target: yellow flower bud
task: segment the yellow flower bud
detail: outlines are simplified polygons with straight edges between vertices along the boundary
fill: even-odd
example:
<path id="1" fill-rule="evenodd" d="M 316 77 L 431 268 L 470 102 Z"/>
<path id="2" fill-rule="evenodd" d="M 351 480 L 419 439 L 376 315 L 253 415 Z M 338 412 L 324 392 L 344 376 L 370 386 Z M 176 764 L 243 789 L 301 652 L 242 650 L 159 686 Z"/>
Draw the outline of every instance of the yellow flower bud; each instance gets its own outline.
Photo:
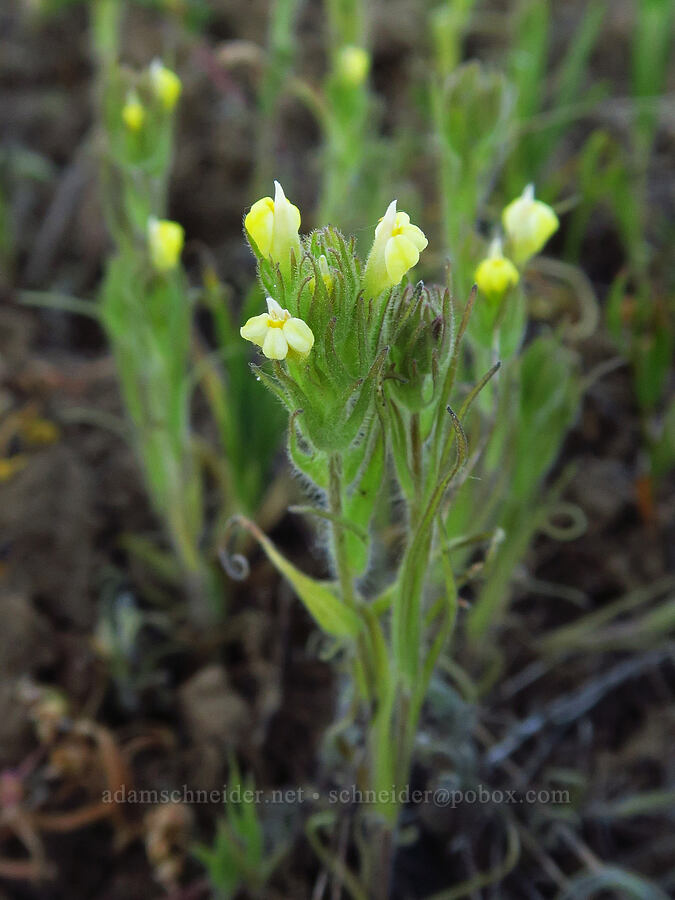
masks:
<path id="1" fill-rule="evenodd" d="M 145 111 L 143 106 L 135 93 L 130 93 L 127 97 L 121 113 L 123 122 L 129 131 L 134 132 L 139 132 L 145 122 Z"/>
<path id="2" fill-rule="evenodd" d="M 326 289 L 330 294 L 333 284 L 333 276 L 330 272 L 326 255 L 322 254 L 319 256 L 318 265 Z"/>
<path id="3" fill-rule="evenodd" d="M 156 270 L 160 272 L 167 272 L 174 268 L 178 265 L 184 242 L 184 230 L 180 224 L 167 220 L 162 220 L 152 217 L 148 222 L 147 232 L 149 249 L 152 262 Z"/>
<path id="4" fill-rule="evenodd" d="M 267 297 L 268 312 L 251 318 L 240 328 L 240 333 L 243 338 L 261 347 L 264 355 L 270 359 L 284 360 L 287 356 L 303 359 L 308 355 L 314 345 L 314 335 L 308 325 L 300 318 L 292 317 L 287 309 L 283 309 L 274 298 Z"/>
<path id="5" fill-rule="evenodd" d="M 501 240 L 497 239 L 491 243 L 488 255 L 477 267 L 474 277 L 476 283 L 483 294 L 491 301 L 499 301 L 509 289 L 517 284 L 520 276 L 514 264 L 502 254 Z"/>
<path id="6" fill-rule="evenodd" d="M 428 242 L 423 232 L 410 222 L 410 217 L 404 212 L 396 212 L 396 201 L 392 201 L 376 228 L 374 241 L 366 265 L 364 280 L 365 297 L 370 298 L 400 283 L 407 271 L 418 263 L 420 252 L 426 248 Z"/>
<path id="7" fill-rule="evenodd" d="M 152 87 L 155 93 L 165 110 L 169 112 L 173 110 L 180 96 L 182 89 L 182 84 L 177 74 L 163 65 L 161 61 L 157 59 L 150 64 L 149 70 Z"/>
<path id="8" fill-rule="evenodd" d="M 321 254 L 318 260 L 318 267 L 327 292 L 330 294 L 332 289 L 334 280 L 329 268 L 327 259 L 325 255 Z M 309 282 L 309 288 L 313 293 L 315 289 L 315 280 L 313 276 Z"/>
<path id="9" fill-rule="evenodd" d="M 521 266 L 534 255 L 540 251 L 559 226 L 559 221 L 553 209 L 545 203 L 534 199 L 534 186 L 530 184 L 524 189 L 523 194 L 505 207 L 502 214 L 503 225 L 509 242 L 512 257 L 516 264 Z"/>
<path id="10" fill-rule="evenodd" d="M 370 69 L 371 61 L 369 53 L 363 48 L 353 45 L 345 45 L 337 51 L 335 62 L 335 71 L 340 81 L 347 86 L 354 88 L 361 86 L 367 78 Z"/>
<path id="11" fill-rule="evenodd" d="M 254 203 L 244 221 L 245 230 L 251 242 L 263 257 L 271 258 L 272 262 L 279 265 L 283 276 L 289 277 L 292 250 L 297 262 L 300 258 L 301 248 L 299 233 L 301 218 L 298 208 L 288 201 L 279 182 L 275 181 L 275 198 L 265 197 Z"/>

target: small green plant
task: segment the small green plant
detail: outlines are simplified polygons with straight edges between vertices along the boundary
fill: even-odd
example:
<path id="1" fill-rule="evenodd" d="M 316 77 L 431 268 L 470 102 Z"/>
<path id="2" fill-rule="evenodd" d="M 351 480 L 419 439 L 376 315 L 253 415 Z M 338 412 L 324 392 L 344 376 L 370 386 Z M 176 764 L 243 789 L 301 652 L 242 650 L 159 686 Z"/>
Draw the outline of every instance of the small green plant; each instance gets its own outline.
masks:
<path id="1" fill-rule="evenodd" d="M 124 709 L 134 711 L 138 708 L 139 700 L 145 690 L 162 688 L 163 678 L 159 666 L 168 649 L 168 637 L 162 642 L 145 640 L 150 627 L 160 634 L 169 631 L 169 620 L 160 614 L 142 610 L 131 592 L 120 590 L 112 585 L 104 593 L 94 636 L 94 646 L 107 665 L 110 676 L 115 686 L 120 704 Z"/>
<path id="2" fill-rule="evenodd" d="M 193 849 L 194 854 L 205 868 L 214 893 L 218 900 L 231 900 L 242 887 L 253 897 L 263 897 L 265 886 L 288 849 L 285 843 L 270 848 L 266 839 L 263 824 L 258 814 L 257 796 L 261 793 L 256 790 L 252 774 L 242 778 L 235 760 L 230 762 L 225 815 L 219 820 L 216 835 L 212 846 L 201 845 Z"/>

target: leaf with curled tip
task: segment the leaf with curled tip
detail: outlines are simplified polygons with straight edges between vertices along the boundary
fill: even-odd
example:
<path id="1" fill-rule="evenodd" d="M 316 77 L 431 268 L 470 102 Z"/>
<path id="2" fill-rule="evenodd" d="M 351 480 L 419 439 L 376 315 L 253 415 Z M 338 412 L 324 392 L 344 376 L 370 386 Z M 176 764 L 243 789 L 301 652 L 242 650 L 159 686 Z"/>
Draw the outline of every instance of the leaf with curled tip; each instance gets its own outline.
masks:
<path id="1" fill-rule="evenodd" d="M 358 614 L 340 600 L 329 583 L 317 581 L 301 572 L 286 559 L 254 523 L 242 516 L 234 516 L 229 520 L 226 532 L 226 540 L 233 527 L 238 525 L 247 531 L 256 539 L 275 568 L 284 576 L 294 589 L 299 598 L 320 627 L 328 634 L 337 638 L 356 638 L 362 627 L 362 622 Z M 231 557 L 224 548 L 219 556 L 226 571 L 234 576 L 239 566 L 239 577 L 241 577 L 241 557 Z"/>

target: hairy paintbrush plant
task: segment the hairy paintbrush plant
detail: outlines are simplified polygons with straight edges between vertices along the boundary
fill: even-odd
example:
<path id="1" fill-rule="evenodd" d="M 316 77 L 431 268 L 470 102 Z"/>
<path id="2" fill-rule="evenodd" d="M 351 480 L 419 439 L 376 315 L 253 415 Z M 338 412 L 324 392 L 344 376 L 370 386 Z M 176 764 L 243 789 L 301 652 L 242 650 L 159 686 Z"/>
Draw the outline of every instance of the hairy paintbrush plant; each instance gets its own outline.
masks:
<path id="1" fill-rule="evenodd" d="M 376 804 L 360 816 L 358 828 L 377 840 L 362 855 L 359 875 L 350 876 L 354 896 L 386 896 L 400 803 L 390 790 L 407 782 L 421 709 L 435 663 L 454 625 L 458 599 L 453 569 L 445 552 L 437 553 L 442 509 L 447 490 L 467 460 L 470 444 L 462 424 L 476 396 L 500 366 L 492 365 L 474 389 L 454 384 L 474 294 L 462 312 L 457 312 L 449 287 L 410 283 L 408 276 L 428 242 L 424 234 L 393 201 L 375 229 L 373 246 L 365 263 L 355 253 L 355 242 L 330 225 L 301 238 L 299 212 L 277 182 L 274 196 L 256 202 L 244 220 L 247 238 L 258 261 L 259 280 L 267 298 L 267 310 L 251 318 L 240 328 L 243 337 L 259 347 L 263 358 L 252 365 L 256 378 L 277 396 L 289 413 L 289 458 L 322 502 L 305 510 L 326 521 L 333 581 L 316 581 L 293 567 L 251 521 L 237 516 L 231 521 L 255 536 L 275 566 L 287 578 L 324 633 L 338 644 L 349 672 L 352 715 L 363 725 L 359 785 L 375 792 Z M 404 504 L 403 542 L 392 570 L 376 565 L 373 550 L 380 540 L 377 526 L 379 506 Z M 240 578 L 245 561 L 223 551 L 225 569 Z M 326 854 L 317 832 L 327 819 L 310 820 L 309 836 L 319 853 Z"/>
<path id="2" fill-rule="evenodd" d="M 175 110 L 183 86 L 175 73 L 157 59 L 139 73 L 130 71 L 117 64 L 115 49 L 119 21 L 102 27 L 101 10 L 94 17 L 93 33 L 100 66 L 100 112 L 105 139 L 102 157 L 102 209 L 117 250 L 108 260 L 100 298 L 100 317 L 116 361 L 122 395 L 130 423 L 130 434 L 153 506 L 162 521 L 178 561 L 192 619 L 200 624 L 219 615 L 222 601 L 218 583 L 201 544 L 205 528 L 202 475 L 191 426 L 191 373 L 193 301 L 181 259 L 184 242 L 184 227 L 166 217 L 167 188 L 172 159 Z"/>
<path id="3" fill-rule="evenodd" d="M 479 655 L 502 653 L 497 645 L 483 639 L 488 629 L 498 627 L 508 607 L 514 574 L 523 564 L 535 533 L 548 526 L 559 505 L 562 482 L 550 492 L 542 486 L 577 412 L 583 387 L 578 356 L 569 345 L 592 332 L 599 318 L 592 288 L 580 269 L 540 255 L 559 226 L 556 210 L 536 197 L 530 179 L 540 170 L 531 152 L 539 135 L 520 135 L 519 117 L 528 103 L 539 104 L 543 77 L 539 62 L 546 57 L 541 29 L 519 31 L 518 61 L 522 78 L 511 72 L 511 77 L 476 60 L 459 64 L 462 30 L 467 24 L 472 3 L 460 2 L 450 11 L 439 7 L 430 18 L 435 51 L 429 93 L 431 120 L 437 143 L 438 184 L 445 248 L 451 261 L 454 287 L 461 297 L 475 281 L 479 292 L 466 334 L 469 352 L 459 359 L 459 381 L 476 382 L 499 361 L 503 367 L 500 378 L 483 390 L 465 426 L 485 452 L 471 454 L 470 464 L 450 492 L 443 508 L 443 528 L 455 564 L 462 570 L 479 545 L 488 550 L 467 578 L 476 594 L 469 615 L 469 634 Z M 553 291 L 549 281 L 559 279 L 569 285 L 569 300 L 579 320 L 564 327 L 531 327 L 532 312 L 538 307 L 549 323 L 555 320 L 547 294 Z M 589 48 L 585 42 L 571 54 L 581 69 L 566 68 L 565 83 L 576 84 Z M 522 20 L 535 25 L 548 15 L 546 3 L 517 4 L 532 13 Z M 503 181 L 509 200 L 496 223 L 494 206 Z M 578 522 L 567 529 L 555 529 L 559 538 L 578 535 Z M 599 19 L 591 15 L 586 38 L 592 42 Z M 542 191 L 549 197 L 560 191 L 545 182 Z M 500 665 L 490 665 L 491 675 L 484 684 L 498 676 Z M 486 240 L 483 227 L 492 223 L 494 231 Z"/>
<path id="4" fill-rule="evenodd" d="M 99 107 L 101 130 L 101 200 L 103 213 L 116 249 L 107 262 L 100 294 L 99 317 L 115 357 L 130 440 L 140 464 L 151 503 L 162 525 L 177 564 L 140 535 L 127 538 L 127 547 L 142 558 L 160 560 L 160 569 L 184 587 L 189 618 L 198 628 L 223 617 L 225 605 L 222 579 L 213 548 L 219 541 L 220 524 L 235 510 L 255 514 L 263 503 L 271 459 L 281 439 L 280 416 L 272 398 L 261 397 L 253 412 L 248 384 L 225 370 L 225 360 L 237 360 L 244 352 L 237 330 L 233 327 L 224 289 L 211 265 L 204 266 L 203 286 L 193 288 L 181 260 L 185 238 L 183 226 L 167 217 L 167 195 L 174 147 L 173 132 L 182 83 L 177 74 L 157 58 L 140 71 L 130 70 L 117 62 L 123 8 L 106 0 L 92 6 L 92 36 L 99 67 Z M 218 431 L 220 446 L 217 451 L 197 434 L 192 422 L 193 396 L 200 387 Z M 209 310 L 218 349 L 210 353 L 193 321 L 198 302 Z M 217 507 L 208 504 L 203 488 L 210 477 L 217 487 Z M 264 218 L 265 209 L 260 206 L 254 214 Z"/>
<path id="5" fill-rule="evenodd" d="M 549 205 L 535 198 L 534 185 L 526 185 L 521 195 L 507 203 L 501 214 L 502 231 L 493 238 L 486 255 L 473 272 L 479 299 L 467 333 L 472 355 L 465 375 L 476 378 L 499 358 L 503 365 L 502 378 L 483 392 L 479 404 L 487 429 L 477 422 L 475 428 L 483 430 L 484 452 L 479 459 L 473 456 L 471 473 L 445 510 L 444 528 L 449 541 L 460 535 L 491 535 L 492 544 L 474 583 L 475 599 L 468 617 L 468 635 L 482 651 L 493 652 L 483 637 L 500 620 L 507 606 L 513 574 L 538 530 L 548 529 L 562 539 L 577 536 L 584 526 L 576 509 L 559 504 L 559 496 L 565 480 L 548 492 L 542 492 L 542 484 L 577 413 L 582 389 L 577 355 L 564 344 L 561 333 L 543 332 L 527 343 L 528 303 L 527 269 L 559 227 L 557 215 Z M 453 557 L 457 566 L 467 561 L 473 546 L 470 542 Z M 555 529 L 549 522 L 561 512 L 569 527 Z"/>

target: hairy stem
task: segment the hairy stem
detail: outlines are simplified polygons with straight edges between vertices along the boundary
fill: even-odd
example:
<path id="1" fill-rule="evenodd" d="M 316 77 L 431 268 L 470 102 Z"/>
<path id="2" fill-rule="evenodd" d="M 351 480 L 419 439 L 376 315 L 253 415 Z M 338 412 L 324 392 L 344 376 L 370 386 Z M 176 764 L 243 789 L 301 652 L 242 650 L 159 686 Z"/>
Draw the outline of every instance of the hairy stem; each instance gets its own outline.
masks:
<path id="1" fill-rule="evenodd" d="M 413 514 L 413 522 L 417 519 L 419 500 L 422 496 L 423 488 L 422 457 L 422 445 L 420 427 L 420 414 L 416 412 L 411 415 L 411 430 L 410 434 L 411 438 L 412 465 L 413 483 L 415 488 L 413 509 L 411 511 Z"/>
<path id="2" fill-rule="evenodd" d="M 342 522 L 343 513 L 342 506 L 342 461 L 340 455 L 336 453 L 330 457 L 329 472 L 329 507 L 332 520 L 332 529 L 333 551 L 342 598 L 347 605 L 353 608 L 356 606 L 356 601 L 347 551 L 345 528 Z"/>

